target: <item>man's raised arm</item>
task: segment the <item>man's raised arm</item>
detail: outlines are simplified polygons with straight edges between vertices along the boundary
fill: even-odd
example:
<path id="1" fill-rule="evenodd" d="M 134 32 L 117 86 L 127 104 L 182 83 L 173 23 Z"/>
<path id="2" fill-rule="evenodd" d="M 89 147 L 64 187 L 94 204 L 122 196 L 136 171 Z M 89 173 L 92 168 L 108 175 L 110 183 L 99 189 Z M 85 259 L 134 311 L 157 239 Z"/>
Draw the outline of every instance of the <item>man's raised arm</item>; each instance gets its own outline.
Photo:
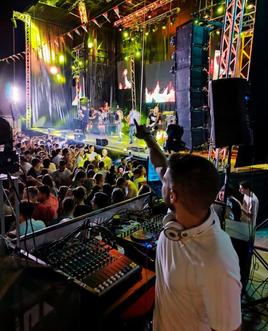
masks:
<path id="1" fill-rule="evenodd" d="M 155 139 L 150 133 L 150 128 L 148 128 L 144 125 L 138 125 L 138 124 L 134 119 L 135 123 L 137 132 L 136 133 L 137 138 L 142 139 L 145 141 L 149 150 L 149 156 L 150 160 L 158 173 L 158 175 L 159 173 L 161 180 L 164 175 L 166 170 L 167 164 L 167 160 L 165 155 L 158 144 Z"/>

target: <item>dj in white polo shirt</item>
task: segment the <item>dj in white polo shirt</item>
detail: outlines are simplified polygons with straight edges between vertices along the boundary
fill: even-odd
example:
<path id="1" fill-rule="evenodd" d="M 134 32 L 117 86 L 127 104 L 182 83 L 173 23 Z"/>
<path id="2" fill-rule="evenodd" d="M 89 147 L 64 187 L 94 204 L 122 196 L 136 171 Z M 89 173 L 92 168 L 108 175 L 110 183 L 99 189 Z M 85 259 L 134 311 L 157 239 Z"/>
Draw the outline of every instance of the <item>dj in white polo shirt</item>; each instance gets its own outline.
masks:
<path id="1" fill-rule="evenodd" d="M 163 230 L 160 236 L 157 248 L 156 271 L 156 293 L 154 317 L 154 331 L 240 331 L 241 319 L 241 306 L 240 301 L 241 289 L 239 263 L 237 255 L 227 234 L 221 230 L 217 215 L 210 207 L 216 196 L 219 186 L 218 173 L 212 164 L 204 158 L 190 154 L 184 155 L 175 154 L 171 155 L 168 161 L 158 145 L 145 126 L 137 126 L 137 137 L 145 140 L 148 146 L 151 161 L 159 173 L 163 183 L 162 192 L 163 198 L 170 210 L 163 221 Z"/>

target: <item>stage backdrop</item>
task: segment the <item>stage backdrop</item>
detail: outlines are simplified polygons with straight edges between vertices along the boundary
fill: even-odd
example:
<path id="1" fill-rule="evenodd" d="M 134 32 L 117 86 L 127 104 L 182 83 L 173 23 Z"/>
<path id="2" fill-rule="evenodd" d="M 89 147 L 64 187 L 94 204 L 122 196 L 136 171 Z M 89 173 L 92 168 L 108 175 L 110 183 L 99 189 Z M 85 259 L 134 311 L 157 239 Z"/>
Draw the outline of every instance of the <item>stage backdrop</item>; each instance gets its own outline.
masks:
<path id="1" fill-rule="evenodd" d="M 71 85 L 72 83 L 70 67 L 70 62 L 67 50 L 66 41 L 60 41 L 57 38 L 55 42 L 55 37 L 65 32 L 62 28 L 54 25 L 48 24 L 32 19 L 31 30 L 31 68 L 32 122 L 32 127 L 50 127 L 63 128 L 68 127 L 69 119 L 71 112 Z"/>

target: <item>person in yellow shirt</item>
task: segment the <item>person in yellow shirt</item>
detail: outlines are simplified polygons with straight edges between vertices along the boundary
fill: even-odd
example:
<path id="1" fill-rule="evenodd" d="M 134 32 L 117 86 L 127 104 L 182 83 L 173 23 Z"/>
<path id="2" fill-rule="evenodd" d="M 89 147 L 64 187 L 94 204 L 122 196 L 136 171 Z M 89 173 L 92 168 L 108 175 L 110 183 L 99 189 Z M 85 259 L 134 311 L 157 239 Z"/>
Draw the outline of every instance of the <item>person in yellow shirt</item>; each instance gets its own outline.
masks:
<path id="1" fill-rule="evenodd" d="M 111 168 L 112 164 L 112 159 L 108 156 L 108 152 L 107 149 L 104 148 L 102 151 L 102 154 L 101 161 L 105 162 L 104 163 L 104 167 L 107 171 L 108 170 Z"/>

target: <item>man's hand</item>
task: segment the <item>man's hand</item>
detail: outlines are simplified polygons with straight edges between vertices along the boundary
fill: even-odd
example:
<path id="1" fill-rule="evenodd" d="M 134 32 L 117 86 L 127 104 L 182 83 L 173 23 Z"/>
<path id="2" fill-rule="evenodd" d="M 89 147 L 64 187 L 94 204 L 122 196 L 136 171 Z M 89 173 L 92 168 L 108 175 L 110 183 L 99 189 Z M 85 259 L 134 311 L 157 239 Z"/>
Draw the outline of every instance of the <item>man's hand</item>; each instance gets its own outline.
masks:
<path id="1" fill-rule="evenodd" d="M 151 136 L 150 132 L 150 128 L 145 126 L 146 125 L 139 125 L 135 119 L 134 118 L 134 122 L 136 127 L 136 137 L 140 139 L 146 140 L 147 139 Z"/>

